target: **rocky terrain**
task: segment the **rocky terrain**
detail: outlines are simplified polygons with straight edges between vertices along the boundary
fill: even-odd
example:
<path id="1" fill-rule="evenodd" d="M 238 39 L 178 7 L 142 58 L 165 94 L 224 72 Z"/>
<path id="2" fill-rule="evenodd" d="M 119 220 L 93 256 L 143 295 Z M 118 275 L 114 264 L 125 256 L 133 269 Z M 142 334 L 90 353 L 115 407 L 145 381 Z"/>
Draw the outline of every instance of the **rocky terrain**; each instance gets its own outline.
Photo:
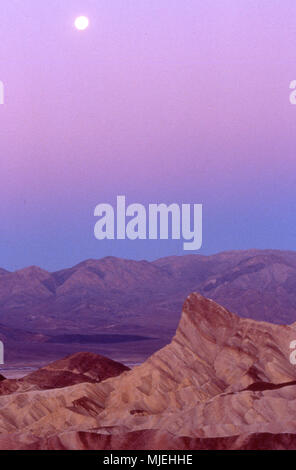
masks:
<path id="1" fill-rule="evenodd" d="M 296 320 L 296 253 L 273 250 L 249 250 L 226 252 L 211 256 L 193 255 L 163 258 L 153 262 L 127 260 L 109 257 L 98 260 L 87 260 L 71 268 L 51 273 L 36 267 L 31 267 L 10 273 L 0 269 L 0 337 L 6 344 L 6 363 L 15 363 L 37 361 L 41 364 L 78 351 L 88 351 L 106 355 L 122 362 L 132 363 L 141 362 L 169 342 L 177 327 L 184 298 L 192 292 L 197 291 L 244 317 L 281 324 L 290 324 Z"/>
<path id="2" fill-rule="evenodd" d="M 5 395 L 16 392 L 24 392 L 36 390 L 45 390 L 55 388 L 61 388 L 81 383 L 97 383 L 120 374 L 125 371 L 129 370 L 129 368 L 121 364 L 99 355 L 91 353 L 76 353 L 76 354 L 54 362 L 35 371 L 19 379 L 14 379 L 6 380 L 3 376 L 0 385 L 0 395 Z"/>
<path id="3" fill-rule="evenodd" d="M 88 380 L 61 388 L 9 392 L 0 396 L 0 449 L 215 449 L 296 449 L 296 367 L 289 363 L 290 342 L 296 338 L 296 325 L 283 326 L 241 318 L 209 299 L 197 294 L 191 294 L 184 304 L 179 325 L 171 343 L 154 354 L 141 365 L 129 371 L 118 370 L 119 375 L 94 383 Z M 79 368 L 75 373 L 86 373 Z M 59 365 L 58 370 L 64 369 Z"/>

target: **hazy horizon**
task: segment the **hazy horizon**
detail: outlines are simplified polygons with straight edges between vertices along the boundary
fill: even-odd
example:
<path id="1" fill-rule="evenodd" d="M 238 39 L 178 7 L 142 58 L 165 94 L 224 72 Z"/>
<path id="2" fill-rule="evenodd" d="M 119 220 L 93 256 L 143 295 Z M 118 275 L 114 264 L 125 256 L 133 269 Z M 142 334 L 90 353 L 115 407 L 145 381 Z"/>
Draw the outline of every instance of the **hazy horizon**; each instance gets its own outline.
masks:
<path id="1" fill-rule="evenodd" d="M 223 254 L 243 252 L 270 252 L 293 253 L 296 255 L 296 250 L 284 250 L 273 248 L 247 248 L 243 249 L 223 250 L 217 252 L 209 253 L 194 252 L 192 253 L 184 252 L 180 254 L 174 254 L 162 256 L 154 258 L 136 258 L 120 256 L 109 255 L 107 254 L 103 256 L 99 257 L 86 258 L 79 260 L 73 264 L 69 265 L 60 265 L 57 269 L 53 270 L 47 269 L 42 266 L 31 264 L 24 266 L 18 268 L 14 270 L 10 270 L 4 266 L 0 266 L 0 268 L 12 273 L 14 272 L 33 267 L 41 268 L 42 270 L 47 271 L 51 273 L 64 270 L 69 269 L 87 261 L 93 260 L 98 261 L 102 260 L 106 258 L 113 258 L 128 261 L 136 261 L 140 262 L 143 261 L 152 262 L 163 259 L 168 258 L 177 257 L 196 256 L 209 257 L 218 255 Z"/>

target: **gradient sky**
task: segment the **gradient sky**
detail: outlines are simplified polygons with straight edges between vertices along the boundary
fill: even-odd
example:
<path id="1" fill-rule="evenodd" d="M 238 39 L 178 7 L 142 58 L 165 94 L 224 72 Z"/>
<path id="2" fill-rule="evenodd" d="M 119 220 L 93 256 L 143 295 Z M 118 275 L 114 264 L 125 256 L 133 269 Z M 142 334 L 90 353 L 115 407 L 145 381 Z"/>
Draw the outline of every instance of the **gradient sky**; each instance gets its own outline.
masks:
<path id="1" fill-rule="evenodd" d="M 184 254 L 181 241 L 99 241 L 94 238 L 94 207 L 101 202 L 115 203 L 116 195 L 126 195 L 128 203 L 171 202 L 204 203 L 203 247 L 200 253 L 208 254 L 228 249 L 262 248 L 296 249 L 295 177 L 296 173 L 296 107 L 289 104 L 289 84 L 296 76 L 296 0 L 140 0 L 24 0 L 1 0 L 0 25 L 0 78 L 5 84 L 5 104 L 0 106 L 0 266 L 11 270 L 34 264 L 52 270 L 72 265 L 84 259 L 111 255 L 139 259 L 152 259 L 170 254 Z M 81 14 L 89 16 L 90 28 L 82 33 L 74 29 L 73 22 Z"/>

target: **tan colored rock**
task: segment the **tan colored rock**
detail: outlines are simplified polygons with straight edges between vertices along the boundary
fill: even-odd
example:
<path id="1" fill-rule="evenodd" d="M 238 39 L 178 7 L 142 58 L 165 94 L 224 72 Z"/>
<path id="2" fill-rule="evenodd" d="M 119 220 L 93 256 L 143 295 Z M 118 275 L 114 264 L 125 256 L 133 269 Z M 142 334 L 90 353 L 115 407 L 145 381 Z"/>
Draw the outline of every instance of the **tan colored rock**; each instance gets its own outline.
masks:
<path id="1" fill-rule="evenodd" d="M 19 448 L 100 448 L 130 448 L 131 433 L 138 433 L 136 448 L 145 448 L 144 436 L 149 434 L 151 448 L 165 448 L 171 441 L 173 448 L 206 448 L 247 448 L 251 445 L 255 446 L 254 435 L 258 435 L 258 442 L 271 446 L 272 438 L 264 438 L 266 434 L 274 436 L 275 445 L 295 446 L 295 437 L 283 439 L 277 436 L 288 433 L 291 437 L 296 434 L 296 367 L 289 363 L 290 343 L 296 336 L 295 326 L 281 326 L 240 318 L 214 302 L 197 294 L 191 294 L 184 304 L 181 320 L 175 336 L 170 344 L 153 355 L 143 364 L 117 377 L 107 379 L 100 383 L 86 383 L 58 389 L 13 394 L 0 397 L 0 446 L 9 447 L 12 437 Z M 80 443 L 83 435 L 84 444 Z"/>

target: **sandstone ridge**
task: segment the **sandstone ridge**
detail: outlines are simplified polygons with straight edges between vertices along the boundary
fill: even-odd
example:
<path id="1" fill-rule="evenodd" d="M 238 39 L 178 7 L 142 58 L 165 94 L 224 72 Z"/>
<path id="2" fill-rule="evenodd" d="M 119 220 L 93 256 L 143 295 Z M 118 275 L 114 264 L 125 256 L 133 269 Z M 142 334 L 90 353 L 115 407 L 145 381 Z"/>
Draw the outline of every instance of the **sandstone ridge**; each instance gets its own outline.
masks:
<path id="1" fill-rule="evenodd" d="M 0 396 L 0 448 L 130 448 L 133 435 L 136 448 L 165 448 L 170 445 L 174 448 L 256 448 L 272 448 L 273 441 L 275 448 L 295 448 L 296 422 L 295 400 L 296 396 L 296 368 L 289 361 L 289 344 L 296 336 L 295 326 L 282 326 L 241 318 L 209 299 L 195 293 L 186 299 L 177 331 L 171 343 L 151 356 L 147 361 L 132 370 L 96 383 L 85 382 L 57 389 L 25 391 Z"/>

